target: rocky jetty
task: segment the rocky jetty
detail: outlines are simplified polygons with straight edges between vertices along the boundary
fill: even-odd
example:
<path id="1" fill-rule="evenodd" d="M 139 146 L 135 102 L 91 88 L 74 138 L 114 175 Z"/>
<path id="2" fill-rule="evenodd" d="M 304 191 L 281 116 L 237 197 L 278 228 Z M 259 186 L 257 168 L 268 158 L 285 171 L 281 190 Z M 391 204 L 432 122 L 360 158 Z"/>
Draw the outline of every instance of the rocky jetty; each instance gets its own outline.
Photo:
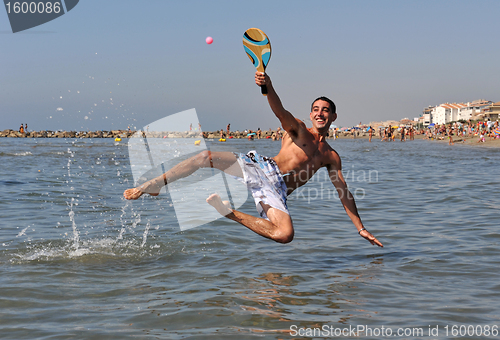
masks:
<path id="1" fill-rule="evenodd" d="M 133 135 L 133 131 L 118 130 L 104 131 L 52 131 L 48 130 L 40 131 L 30 131 L 26 133 L 22 133 L 14 130 L 8 129 L 0 132 L 0 137 L 23 138 L 127 138 Z"/>

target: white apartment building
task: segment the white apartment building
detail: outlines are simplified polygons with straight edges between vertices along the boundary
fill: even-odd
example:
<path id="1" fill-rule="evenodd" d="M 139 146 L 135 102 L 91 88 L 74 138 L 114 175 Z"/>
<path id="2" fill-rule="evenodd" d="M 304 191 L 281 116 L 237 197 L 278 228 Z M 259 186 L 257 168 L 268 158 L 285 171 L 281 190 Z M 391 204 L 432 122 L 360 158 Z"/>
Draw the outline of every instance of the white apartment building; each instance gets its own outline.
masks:
<path id="1" fill-rule="evenodd" d="M 473 116 L 483 112 L 489 109 L 489 107 L 494 103 L 491 101 L 481 100 L 477 100 L 472 102 L 468 102 L 467 105 L 459 110 L 459 115 L 458 119 L 468 120 Z"/>
<path id="2" fill-rule="evenodd" d="M 460 103 L 461 104 L 453 103 L 445 103 L 447 104 L 442 104 L 434 108 L 431 113 L 433 122 L 437 124 L 445 124 L 454 121 L 458 121 L 459 110 L 467 105 Z"/>
<path id="3" fill-rule="evenodd" d="M 424 109 L 423 114 L 424 126 L 427 126 L 432 123 L 439 124 L 445 124 L 460 120 L 469 120 L 473 116 L 488 111 L 493 102 L 480 99 L 466 104 L 462 103 L 445 103 L 437 106 Z"/>
<path id="4" fill-rule="evenodd" d="M 433 124 L 432 120 L 432 116 L 430 112 L 428 113 L 424 113 L 423 116 L 423 125 L 426 126 L 430 125 L 432 122 Z"/>
<path id="5" fill-rule="evenodd" d="M 433 123 L 431 113 L 434 108 L 433 106 L 428 106 L 430 107 L 425 108 L 423 112 L 422 118 L 422 122 L 424 126 L 427 126 Z"/>

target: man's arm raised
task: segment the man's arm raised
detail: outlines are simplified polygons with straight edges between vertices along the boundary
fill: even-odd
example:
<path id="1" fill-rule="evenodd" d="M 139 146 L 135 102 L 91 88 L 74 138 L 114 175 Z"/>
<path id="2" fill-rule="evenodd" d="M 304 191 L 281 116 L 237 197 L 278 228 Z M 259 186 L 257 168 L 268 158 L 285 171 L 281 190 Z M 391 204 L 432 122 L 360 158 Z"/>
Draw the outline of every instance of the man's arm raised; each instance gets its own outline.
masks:
<path id="1" fill-rule="evenodd" d="M 255 81 L 258 86 L 266 85 L 268 91 L 267 98 L 270 106 L 272 110 L 276 116 L 280 121 L 282 125 L 283 129 L 289 133 L 294 132 L 298 132 L 301 125 L 299 120 L 298 120 L 288 111 L 284 108 L 279 97 L 273 87 L 270 77 L 266 74 L 257 71 L 255 75 Z"/>
<path id="2" fill-rule="evenodd" d="M 340 159 L 337 154 L 336 157 L 339 160 L 333 165 L 331 164 L 327 166 L 327 171 L 328 169 L 330 179 L 332 183 L 335 187 L 339 195 L 339 197 L 347 214 L 355 226 L 361 236 L 367 240 L 373 245 L 377 245 L 383 247 L 382 243 L 379 241 L 364 227 L 357 210 L 356 204 L 354 198 L 348 188 L 341 171 L 341 163 Z"/>

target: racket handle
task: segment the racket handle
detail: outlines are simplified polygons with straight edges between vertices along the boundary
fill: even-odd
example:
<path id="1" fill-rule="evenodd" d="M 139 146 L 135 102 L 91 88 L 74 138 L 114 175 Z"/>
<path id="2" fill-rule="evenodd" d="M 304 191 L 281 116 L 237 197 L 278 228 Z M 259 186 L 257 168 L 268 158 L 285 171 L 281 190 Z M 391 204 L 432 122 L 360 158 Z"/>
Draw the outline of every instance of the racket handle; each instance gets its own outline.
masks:
<path id="1" fill-rule="evenodd" d="M 261 93 L 265 96 L 267 96 L 267 92 L 268 93 L 266 85 L 262 85 L 261 88 Z"/>

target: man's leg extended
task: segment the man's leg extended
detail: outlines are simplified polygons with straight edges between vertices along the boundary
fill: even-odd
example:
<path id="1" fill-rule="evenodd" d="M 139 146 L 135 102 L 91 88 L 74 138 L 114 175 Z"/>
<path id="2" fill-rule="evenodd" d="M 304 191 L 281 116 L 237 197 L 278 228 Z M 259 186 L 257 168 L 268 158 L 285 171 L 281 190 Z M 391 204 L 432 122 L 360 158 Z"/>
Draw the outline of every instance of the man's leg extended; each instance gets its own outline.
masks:
<path id="1" fill-rule="evenodd" d="M 227 201 L 223 202 L 218 194 L 212 194 L 206 201 L 213 206 L 222 215 L 243 225 L 249 229 L 260 235 L 280 243 L 288 243 L 292 241 L 294 236 L 293 224 L 290 215 L 278 209 L 272 207 L 261 202 L 263 208 L 270 221 L 240 212 L 236 210 L 231 210 Z"/>
<path id="2" fill-rule="evenodd" d="M 241 170 L 236 157 L 232 152 L 213 152 L 206 150 L 188 159 L 181 162 L 163 174 L 135 188 L 125 190 L 123 195 L 127 199 L 137 199 L 145 193 L 147 193 L 153 196 L 157 196 L 162 187 L 179 179 L 190 175 L 200 168 L 216 168 L 231 175 L 239 177 L 243 177 Z"/>

